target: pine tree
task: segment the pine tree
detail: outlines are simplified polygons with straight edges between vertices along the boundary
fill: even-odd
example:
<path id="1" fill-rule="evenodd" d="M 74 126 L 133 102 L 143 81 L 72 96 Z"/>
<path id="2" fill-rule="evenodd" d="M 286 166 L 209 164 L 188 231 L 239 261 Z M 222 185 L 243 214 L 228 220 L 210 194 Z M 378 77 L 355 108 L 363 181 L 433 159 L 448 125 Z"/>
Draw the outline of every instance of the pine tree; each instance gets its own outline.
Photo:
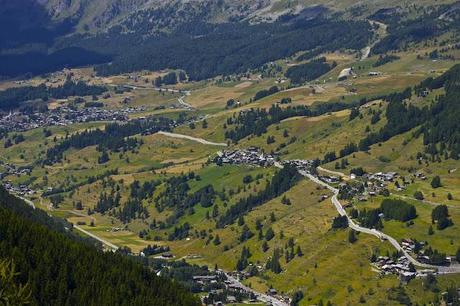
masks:
<path id="1" fill-rule="evenodd" d="M 297 246 L 297 250 L 296 253 L 298 257 L 302 257 L 303 255 L 303 253 L 300 246 Z"/>
<path id="2" fill-rule="evenodd" d="M 428 230 L 428 235 L 433 235 L 434 233 L 433 226 L 432 228 L 431 224 Z"/>
<path id="3" fill-rule="evenodd" d="M 269 248 L 268 244 L 265 240 L 262 245 L 262 251 L 265 252 L 269 249 Z"/>
<path id="4" fill-rule="evenodd" d="M 271 227 L 267 229 L 265 236 L 266 241 L 269 241 L 273 239 L 275 235 L 275 234 L 272 228 Z"/>
<path id="5" fill-rule="evenodd" d="M 352 229 L 349 231 L 348 240 L 351 243 L 355 243 L 357 240 L 356 234 L 354 230 Z"/>
<path id="6" fill-rule="evenodd" d="M 442 186 L 440 177 L 439 176 L 435 176 L 432 180 L 431 182 L 431 186 L 436 189 L 437 188 L 441 187 Z"/>

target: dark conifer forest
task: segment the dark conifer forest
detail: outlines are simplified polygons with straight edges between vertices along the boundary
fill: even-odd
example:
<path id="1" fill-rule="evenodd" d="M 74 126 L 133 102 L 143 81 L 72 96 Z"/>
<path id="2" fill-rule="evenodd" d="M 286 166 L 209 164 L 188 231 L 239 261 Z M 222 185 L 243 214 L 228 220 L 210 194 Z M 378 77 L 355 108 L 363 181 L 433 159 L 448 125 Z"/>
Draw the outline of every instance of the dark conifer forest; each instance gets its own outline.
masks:
<path id="1" fill-rule="evenodd" d="M 0 253 L 2 258 L 13 259 L 18 273 L 17 282 L 29 285 L 32 293 L 31 298 L 31 305 L 175 305 L 199 305 L 197 299 L 178 285 L 169 280 L 155 276 L 153 272 L 130 259 L 122 255 L 109 252 L 105 253 L 88 243 L 75 237 L 61 224 L 48 217 L 46 213 L 38 210 L 34 210 L 22 201 L 10 195 L 4 188 L 0 186 Z"/>

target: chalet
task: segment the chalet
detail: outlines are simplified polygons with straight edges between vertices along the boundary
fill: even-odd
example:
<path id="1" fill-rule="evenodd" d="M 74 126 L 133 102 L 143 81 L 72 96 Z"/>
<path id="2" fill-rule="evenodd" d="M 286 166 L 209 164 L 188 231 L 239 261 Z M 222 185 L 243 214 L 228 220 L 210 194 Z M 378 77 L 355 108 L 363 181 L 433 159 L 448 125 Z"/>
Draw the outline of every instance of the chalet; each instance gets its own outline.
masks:
<path id="1" fill-rule="evenodd" d="M 327 183 L 331 184 L 340 182 L 340 178 L 335 176 L 320 176 L 319 179 Z"/>
<path id="2" fill-rule="evenodd" d="M 427 90 L 425 90 L 421 92 L 420 95 L 422 97 L 427 97 L 428 96 L 430 92 Z"/>
<path id="3" fill-rule="evenodd" d="M 395 172 L 387 172 L 389 173 L 377 172 L 379 173 L 371 174 L 369 177 L 370 180 L 375 180 L 383 182 L 393 181 L 397 176 L 398 174 Z"/>
<path id="4" fill-rule="evenodd" d="M 174 257 L 172 253 L 168 252 L 164 253 L 160 256 L 158 257 L 161 258 L 166 259 L 170 259 Z"/>
<path id="5" fill-rule="evenodd" d="M 217 280 L 217 276 L 215 275 L 205 275 L 203 276 L 193 276 L 193 281 L 204 283 L 209 283 L 214 280 Z"/>
<path id="6" fill-rule="evenodd" d="M 237 300 L 235 296 L 229 296 L 231 295 L 227 296 L 227 303 L 237 303 Z"/>
<path id="7" fill-rule="evenodd" d="M 415 272 L 408 272 L 404 271 L 406 272 L 402 272 L 399 274 L 399 278 L 403 283 L 407 283 L 411 280 L 416 277 L 417 273 Z"/>
<path id="8" fill-rule="evenodd" d="M 353 68 L 349 67 L 351 68 L 346 68 L 341 71 L 338 77 L 338 81 L 342 81 L 347 79 L 349 77 L 353 76 L 354 74 Z"/>

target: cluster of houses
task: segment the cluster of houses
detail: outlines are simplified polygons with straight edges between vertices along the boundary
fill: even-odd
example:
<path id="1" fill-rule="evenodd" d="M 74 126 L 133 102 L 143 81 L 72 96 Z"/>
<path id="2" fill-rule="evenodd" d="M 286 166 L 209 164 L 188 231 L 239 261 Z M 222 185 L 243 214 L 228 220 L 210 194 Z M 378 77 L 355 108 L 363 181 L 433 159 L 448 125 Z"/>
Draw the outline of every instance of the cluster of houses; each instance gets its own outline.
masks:
<path id="1" fill-rule="evenodd" d="M 35 191 L 29 188 L 28 186 L 24 185 L 15 186 L 10 182 L 4 182 L 3 185 L 3 187 L 11 193 L 13 193 L 22 196 L 31 195 L 35 194 Z"/>
<path id="2" fill-rule="evenodd" d="M 312 160 L 288 160 L 283 162 L 283 165 L 290 165 L 295 167 L 300 171 L 305 171 L 309 173 L 311 172 L 311 169 L 315 167 L 314 165 L 314 161 Z"/>
<path id="3" fill-rule="evenodd" d="M 65 126 L 77 123 L 96 121 L 127 121 L 129 113 L 130 114 L 142 111 L 142 109 L 134 108 L 131 107 L 123 109 L 113 110 L 98 108 L 85 108 L 76 110 L 66 107 L 59 107 L 59 108 L 45 112 L 36 112 L 32 114 L 21 112 L 16 112 L 3 115 L 0 114 L 0 130 L 19 132 L 46 126 Z"/>
<path id="4" fill-rule="evenodd" d="M 363 178 L 366 183 L 367 194 L 372 197 L 383 193 L 387 188 L 389 182 L 393 182 L 399 177 L 398 173 L 394 172 L 380 172 L 372 174 L 364 174 L 362 178 Z M 361 195 L 359 200 L 365 200 L 365 196 Z M 356 177 L 352 175 L 352 180 Z M 405 188 L 403 185 L 400 189 Z"/>
<path id="5" fill-rule="evenodd" d="M 200 288 L 201 292 L 206 292 L 207 294 L 202 296 L 202 301 L 203 305 L 221 306 L 235 304 L 242 301 L 243 299 L 253 303 L 258 301 L 256 297 L 250 292 L 245 289 L 245 287 L 229 279 L 223 271 L 218 270 L 209 275 L 199 275 L 193 276 L 193 283 Z"/>
<path id="6" fill-rule="evenodd" d="M 341 181 L 340 177 L 334 176 L 322 175 L 324 176 L 318 176 L 318 179 L 329 184 L 335 184 L 340 182 Z"/>
<path id="7" fill-rule="evenodd" d="M 415 242 L 410 239 L 403 239 L 401 242 L 401 246 L 403 249 L 405 251 L 410 253 L 411 252 L 415 252 L 416 250 L 416 246 Z M 425 242 L 421 241 L 423 242 L 418 242 L 418 244 L 422 246 L 425 245 Z"/>
<path id="8" fill-rule="evenodd" d="M 385 256 L 379 256 L 373 265 L 382 275 L 394 274 L 399 276 L 401 281 L 407 282 L 414 278 L 418 276 L 418 273 L 413 266 L 411 266 L 409 261 L 404 255 L 394 260 L 389 257 Z"/>
<path id="9" fill-rule="evenodd" d="M 218 156 L 216 159 L 216 164 L 247 164 L 257 166 L 264 166 L 262 167 L 272 166 L 275 162 L 275 156 L 261 152 L 258 148 L 251 147 L 243 150 L 230 150 L 226 151 L 218 152 Z"/>
<path id="10" fill-rule="evenodd" d="M 418 172 L 414 174 L 414 177 L 419 179 L 422 180 L 427 180 L 427 178 L 422 172 Z"/>
<path id="11" fill-rule="evenodd" d="M 388 172 L 386 173 L 382 172 L 378 172 L 373 174 L 368 175 L 368 180 L 371 180 L 383 182 L 392 182 L 398 177 L 398 173 L 394 172 Z"/>
<path id="12" fill-rule="evenodd" d="M 6 163 L 1 164 L 1 165 L 3 169 L 1 173 L 0 171 L 0 179 L 2 179 L 10 175 L 19 176 L 17 177 L 24 175 L 30 175 L 31 171 L 32 171 L 31 168 L 27 167 L 16 167 L 14 164 Z"/>
<path id="13" fill-rule="evenodd" d="M 291 300 L 289 296 L 279 294 L 276 289 L 270 288 L 264 295 L 256 292 L 250 288 L 243 285 L 241 281 L 250 276 L 245 273 L 236 271 L 227 273 L 219 269 L 211 272 L 205 275 L 195 275 L 192 280 L 195 287 L 199 289 L 201 292 L 205 292 L 208 294 L 202 295 L 202 301 L 203 305 L 221 306 L 245 302 L 250 304 L 253 303 L 264 303 L 268 306 L 271 306 L 274 299 L 277 303 L 277 305 L 282 304 L 289 305 Z"/>
<path id="14" fill-rule="evenodd" d="M 411 265 L 407 257 L 403 256 L 399 257 L 398 259 L 394 260 L 389 257 L 385 256 L 379 256 L 373 264 L 383 275 L 390 274 L 395 274 L 399 276 L 401 281 L 407 282 L 416 277 L 422 277 L 429 273 L 435 272 L 431 270 L 420 270 L 416 271 L 415 267 Z M 411 239 L 403 239 L 401 242 L 401 246 L 404 251 L 410 253 L 418 253 L 416 245 L 416 242 Z M 420 247 L 424 246 L 426 242 L 417 242 Z M 419 259 L 419 255 L 416 257 Z"/>

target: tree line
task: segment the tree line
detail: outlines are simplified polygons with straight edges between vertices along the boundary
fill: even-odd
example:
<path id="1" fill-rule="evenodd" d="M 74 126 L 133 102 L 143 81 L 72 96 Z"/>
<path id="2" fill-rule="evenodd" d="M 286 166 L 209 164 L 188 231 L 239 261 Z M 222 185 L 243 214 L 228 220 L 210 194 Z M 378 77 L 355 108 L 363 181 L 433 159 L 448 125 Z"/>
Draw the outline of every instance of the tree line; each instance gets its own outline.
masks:
<path id="1" fill-rule="evenodd" d="M 406 222 L 413 219 L 417 217 L 416 209 L 413 205 L 406 202 L 402 200 L 394 199 L 384 199 L 381 203 L 380 207 L 375 209 L 366 209 L 359 211 L 354 210 L 352 213 L 352 217 L 357 218 L 361 225 L 365 227 L 371 228 L 382 229 L 383 225 L 381 219 L 382 216 L 385 220 L 395 220 L 403 222 Z"/>
<path id="2" fill-rule="evenodd" d="M 138 134 L 154 133 L 162 130 L 166 131 L 170 130 L 174 122 L 170 118 L 152 116 L 145 119 L 135 119 L 125 123 L 108 123 L 103 130 L 99 128 L 76 133 L 70 136 L 66 135 L 64 140 L 47 150 L 44 163 L 50 165 L 62 160 L 64 152 L 71 148 L 80 149 L 90 146 L 97 145 L 97 151 L 103 151 L 110 150 L 116 152 L 121 150 L 126 151 L 134 148 L 143 141 L 128 137 Z"/>
<path id="3" fill-rule="evenodd" d="M 20 107 L 25 102 L 35 100 L 47 101 L 51 98 L 58 99 L 63 99 L 72 96 L 86 96 L 99 95 L 107 91 L 105 86 L 89 85 L 82 81 L 76 82 L 68 79 L 64 84 L 56 87 L 48 87 L 44 84 L 37 86 L 30 86 L 11 88 L 1 91 L 0 92 L 0 110 L 8 110 Z"/>
<path id="4" fill-rule="evenodd" d="M 366 102 L 358 101 L 360 102 L 345 103 L 341 102 L 317 103 L 310 107 L 304 105 L 281 107 L 277 104 L 273 104 L 268 111 L 265 109 L 254 108 L 235 114 L 227 119 L 226 126 L 236 125 L 233 129 L 227 129 L 225 133 L 225 138 L 229 139 L 236 142 L 250 135 L 260 136 L 267 132 L 267 128 L 272 124 L 276 124 L 285 119 L 298 116 L 306 116 L 313 117 L 322 115 L 330 112 L 334 112 L 350 108 L 352 108 Z"/>
<path id="5" fill-rule="evenodd" d="M 190 187 L 188 182 L 191 180 L 200 180 L 199 176 L 196 176 L 194 172 L 189 172 L 191 173 L 178 176 L 176 176 L 166 179 L 164 183 L 165 187 L 164 191 L 155 197 L 154 201 L 157 211 L 161 212 L 168 208 L 173 209 L 174 213 L 169 217 L 167 218 L 165 226 L 170 226 L 176 223 L 179 218 L 187 213 L 192 215 L 194 212 L 194 206 L 199 204 L 203 207 L 207 208 L 212 206 L 215 202 L 217 194 L 212 185 L 209 184 L 201 188 L 194 192 L 190 192 Z"/>
<path id="6" fill-rule="evenodd" d="M 250 211 L 254 208 L 261 205 L 266 202 L 281 195 L 295 185 L 299 181 L 301 177 L 296 168 L 292 166 L 286 166 L 277 172 L 272 178 L 265 188 L 254 195 L 249 195 L 248 197 L 240 199 L 237 203 L 230 207 L 219 219 L 216 224 L 217 228 L 222 228 L 226 225 L 232 224 L 236 220 Z"/>
<path id="7" fill-rule="evenodd" d="M 301 84 L 305 82 L 311 81 L 330 71 L 332 69 L 337 66 L 337 63 L 328 64 L 325 57 L 323 57 L 310 61 L 309 63 L 298 65 L 291 67 L 286 71 L 285 76 L 290 79 L 293 83 L 297 84 Z"/>
<path id="8" fill-rule="evenodd" d="M 402 50 L 406 49 L 409 45 L 422 42 L 439 36 L 447 32 L 458 28 L 460 26 L 455 17 L 451 20 L 445 20 L 448 18 L 439 18 L 442 14 L 454 9 L 451 5 L 444 6 L 431 7 L 415 18 L 408 17 L 404 12 L 394 12 L 391 14 L 377 14 L 374 16 L 378 20 L 388 25 L 387 29 L 388 35 L 375 44 L 371 50 L 372 54 L 383 54 L 389 51 Z"/>
<path id="9" fill-rule="evenodd" d="M 408 88 L 401 92 L 392 93 L 383 98 L 389 103 L 386 109 L 387 123 L 377 132 L 370 133 L 364 138 L 360 140 L 357 146 L 353 143 L 348 145 L 342 152 L 350 154 L 358 150 L 365 151 L 369 150 L 370 146 L 377 143 L 386 141 L 395 136 L 409 131 L 414 128 L 419 127 L 413 134 L 417 137 L 422 135 L 426 153 L 430 154 L 433 158 L 442 156 L 446 159 L 451 158 L 456 160 L 460 159 L 460 127 L 457 123 L 457 119 L 460 114 L 460 110 L 457 97 L 460 95 L 460 66 L 458 63 L 442 75 L 436 78 L 429 77 L 413 88 Z M 419 95 L 426 91 L 442 88 L 444 88 L 445 94 L 438 96 L 431 107 L 425 106 L 421 108 L 407 102 L 412 96 L 414 92 Z"/>
<path id="10" fill-rule="evenodd" d="M 228 75 L 238 73 L 243 73 L 261 66 L 268 62 L 292 55 L 299 51 L 314 49 L 320 47 L 324 51 L 331 51 L 343 48 L 359 50 L 366 45 L 372 34 L 369 24 L 361 21 L 350 21 L 319 18 L 315 20 L 302 20 L 285 23 L 279 21 L 272 23 L 261 23 L 253 25 L 244 22 L 212 25 L 195 23 L 189 27 L 200 29 L 200 36 L 196 38 L 196 33 L 188 33 L 181 28 L 182 32 L 173 32 L 169 35 L 163 35 L 146 38 L 137 33 L 119 34 L 113 31 L 90 38 L 77 38 L 68 43 L 99 52 L 104 52 L 108 49 L 117 54 L 111 64 L 96 66 L 97 73 L 101 75 L 109 75 L 142 70 L 146 69 L 155 71 L 169 68 L 186 70 L 190 80 L 200 80 L 222 75 Z M 141 40 L 143 47 L 132 48 Z"/>

